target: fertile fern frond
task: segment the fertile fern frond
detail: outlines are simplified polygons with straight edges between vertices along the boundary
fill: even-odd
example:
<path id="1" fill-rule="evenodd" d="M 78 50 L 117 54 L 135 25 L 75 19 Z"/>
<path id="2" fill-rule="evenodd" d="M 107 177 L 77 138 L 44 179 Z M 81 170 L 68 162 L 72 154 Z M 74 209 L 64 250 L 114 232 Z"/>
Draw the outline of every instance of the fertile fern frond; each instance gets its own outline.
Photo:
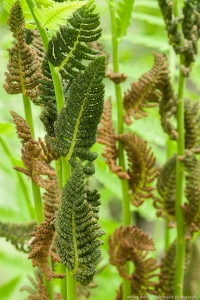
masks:
<path id="1" fill-rule="evenodd" d="M 25 168 L 19 167 L 15 167 L 15 170 L 19 171 L 32 178 L 32 181 L 37 185 L 45 189 L 50 188 L 56 182 L 52 179 L 44 179 L 41 175 L 46 175 L 50 177 L 56 174 L 52 169 L 46 162 L 46 158 L 44 153 L 42 153 L 42 149 L 38 141 L 33 140 L 30 129 L 28 125 L 24 119 L 15 112 L 11 111 L 11 115 L 13 116 L 14 123 L 16 124 L 16 128 L 19 138 L 22 138 L 22 160 L 24 164 Z"/>
<path id="2" fill-rule="evenodd" d="M 51 137 L 47 134 L 47 138 L 51 145 L 53 150 L 63 156 L 67 156 L 68 160 L 73 153 L 81 159 L 85 159 L 92 161 L 97 157 L 96 153 L 92 153 L 89 149 L 96 141 L 96 133 L 98 124 L 100 120 L 103 109 L 104 86 L 102 82 L 105 74 L 105 56 L 97 57 L 93 62 L 91 62 L 82 74 L 81 72 L 72 83 L 69 90 L 67 102 L 62 109 L 54 125 L 55 133 L 55 138 Z"/>
<path id="3" fill-rule="evenodd" d="M 175 203 L 176 181 L 176 164 L 177 156 L 175 155 L 170 158 L 167 161 L 161 170 L 158 177 L 157 184 L 157 189 L 162 199 L 154 198 L 154 205 L 156 209 L 157 207 L 157 216 L 167 217 L 168 218 L 172 220 L 174 220 L 175 214 Z"/>
<path id="4" fill-rule="evenodd" d="M 130 178 L 129 181 L 129 189 L 130 199 L 133 205 L 138 206 L 144 202 L 146 198 L 149 198 L 153 196 L 152 191 L 154 188 L 149 185 L 155 180 L 157 175 L 157 171 L 155 168 L 155 158 L 151 150 L 147 145 L 146 141 L 132 133 L 128 134 L 116 135 L 116 139 L 122 143 L 123 147 L 126 151 L 128 159 L 129 168 L 128 168 L 127 172 Z"/>
<path id="5" fill-rule="evenodd" d="M 62 195 L 55 221 L 55 227 L 56 233 L 54 243 L 58 254 L 61 260 L 68 269 L 69 269 L 75 280 L 84 285 L 90 284 L 96 272 L 95 265 L 101 255 L 99 247 L 103 242 L 97 239 L 103 235 L 104 231 L 100 230 L 100 225 L 98 222 L 98 217 L 99 195 L 96 191 L 90 190 L 84 184 L 85 177 L 83 171 L 83 167 L 80 161 L 76 166 L 65 186 L 62 191 Z"/>
<path id="6" fill-rule="evenodd" d="M 184 114 L 185 134 L 185 149 L 191 149 L 195 152 L 196 150 L 197 152 L 199 151 L 200 143 L 200 122 L 199 105 L 199 101 L 196 101 L 192 104 L 190 100 L 186 100 L 184 103 Z"/>
<path id="7" fill-rule="evenodd" d="M 30 234 L 33 238 L 31 241 L 30 245 L 32 248 L 28 258 L 32 259 L 32 263 L 33 267 L 38 266 L 49 281 L 52 278 L 61 278 L 65 277 L 65 274 L 56 274 L 55 272 L 51 271 L 50 267 L 48 265 L 48 257 L 51 253 L 52 245 L 54 237 L 54 233 L 55 233 L 50 224 L 50 220 L 41 223 L 40 226 L 35 226 L 35 231 Z"/>
<path id="8" fill-rule="evenodd" d="M 42 64 L 43 58 L 44 60 L 45 52 L 44 47 L 42 41 L 42 40 L 39 33 L 37 29 L 35 29 L 31 31 L 31 43 L 37 54 L 38 59 Z"/>
<path id="9" fill-rule="evenodd" d="M 49 43 L 48 50 L 48 60 L 55 66 L 57 71 L 61 70 L 60 71 L 62 77 L 71 80 L 75 78 L 78 74 L 80 70 L 84 70 L 85 68 L 84 64 L 80 61 L 81 59 L 88 60 L 93 60 L 98 51 L 94 50 L 83 44 L 85 42 L 89 42 L 96 41 L 101 35 L 101 31 L 98 27 L 100 23 L 99 18 L 99 14 L 95 14 L 93 13 L 95 6 L 92 0 L 86 5 L 85 5 L 73 13 L 72 17 L 68 19 L 68 26 L 61 26 L 59 31 L 57 32 L 56 36 L 53 36 Z"/>
<path id="10" fill-rule="evenodd" d="M 66 19 L 69 18 L 72 13 L 79 8 L 87 3 L 87 1 L 73 1 L 63 2 L 61 3 L 52 1 L 51 5 L 46 6 L 48 7 L 41 6 L 40 8 L 34 7 L 34 12 L 37 18 L 40 22 L 42 27 L 50 29 L 57 30 L 59 29 L 59 26 L 67 24 L 66 23 Z"/>
<path id="11" fill-rule="evenodd" d="M 56 205 L 58 205 L 60 200 L 61 194 L 60 190 L 57 176 L 53 176 L 50 179 L 54 180 L 54 185 L 49 188 L 49 189 L 45 191 L 42 197 L 44 201 L 44 210 L 45 220 L 48 220 L 55 216 L 56 209 Z"/>
<path id="12" fill-rule="evenodd" d="M 30 239 L 30 234 L 33 230 L 36 223 L 35 221 L 31 221 L 33 222 L 22 224 L 17 224 L 0 222 L 0 237 L 5 237 L 7 241 L 11 242 L 16 248 L 16 249 L 24 252 L 28 252 L 30 251 L 30 247 L 28 244 L 28 243 Z"/>
<path id="13" fill-rule="evenodd" d="M 128 28 L 131 22 L 132 12 L 134 1 L 135 0 L 121 0 L 121 1 L 117 3 L 117 9 L 116 7 L 117 15 L 116 21 L 117 31 L 117 37 L 122 37 L 126 35 L 127 28 Z"/>
<path id="14" fill-rule="evenodd" d="M 20 289 L 20 291 L 25 291 L 29 293 L 29 296 L 23 300 L 47 300 L 49 299 L 47 291 L 45 286 L 43 282 L 42 275 L 40 274 L 36 274 L 36 277 L 37 281 L 36 281 L 31 277 L 29 275 L 27 276 L 29 280 L 32 285 L 33 286 L 22 286 Z"/>
<path id="15" fill-rule="evenodd" d="M 118 84 L 124 82 L 127 78 L 127 76 L 123 73 L 117 73 L 113 71 L 109 70 L 107 70 L 106 73 L 106 78 L 108 78 L 116 84 Z"/>
<path id="16" fill-rule="evenodd" d="M 16 1 L 11 10 L 8 22 L 11 32 L 13 32 L 13 36 L 16 40 L 15 44 L 12 48 L 8 49 L 9 53 L 9 60 L 8 69 L 9 73 L 5 72 L 6 78 L 6 84 L 3 85 L 8 94 L 15 94 L 22 93 L 27 96 L 29 96 L 34 102 L 38 96 L 38 92 L 37 88 L 38 84 L 38 79 L 41 78 L 40 63 L 37 57 L 35 50 L 30 47 L 26 44 L 25 37 L 25 23 L 21 6 L 19 1 Z"/>
<path id="17" fill-rule="evenodd" d="M 162 95 L 162 89 L 168 77 L 169 72 L 167 68 L 166 58 L 162 55 L 154 52 L 154 64 L 151 70 L 141 76 L 138 81 L 131 84 L 131 90 L 126 91 L 124 97 L 125 121 L 128 126 L 132 123 L 130 118 L 131 116 L 138 119 L 144 116 L 149 116 L 143 109 L 152 107 L 156 105 L 159 101 Z"/>
<path id="18" fill-rule="evenodd" d="M 110 263 L 116 266 L 120 275 L 127 280 L 130 280 L 131 284 L 132 294 L 138 296 L 146 296 L 146 294 L 156 294 L 155 287 L 157 286 L 153 279 L 158 275 L 153 272 L 157 269 L 156 260 L 147 257 L 149 251 L 155 250 L 153 242 L 146 233 L 139 229 L 134 226 L 127 226 L 116 229 L 112 235 L 109 239 L 109 247 Z M 132 274 L 128 274 L 125 265 L 127 261 L 131 261 L 134 265 L 135 269 Z M 121 299 L 119 294 L 117 299 Z"/>
<path id="19" fill-rule="evenodd" d="M 101 125 L 103 125 L 98 128 L 98 136 L 97 141 L 102 144 L 106 146 L 103 150 L 102 156 L 106 158 L 106 162 L 109 167 L 110 171 L 114 173 L 121 179 L 128 179 L 130 178 L 128 174 L 127 173 L 122 171 L 122 167 L 118 166 L 117 167 L 116 160 L 118 156 L 116 145 L 116 141 L 112 121 L 112 103 L 110 97 L 108 100 L 104 102 L 104 108 L 101 120 Z"/>
<path id="20" fill-rule="evenodd" d="M 198 231 L 200 228 L 200 163 L 192 152 L 188 150 L 185 150 L 185 154 L 184 161 L 186 173 L 186 185 L 185 194 L 188 201 L 188 203 L 185 203 L 182 208 L 184 213 L 185 221 L 191 232 Z"/>

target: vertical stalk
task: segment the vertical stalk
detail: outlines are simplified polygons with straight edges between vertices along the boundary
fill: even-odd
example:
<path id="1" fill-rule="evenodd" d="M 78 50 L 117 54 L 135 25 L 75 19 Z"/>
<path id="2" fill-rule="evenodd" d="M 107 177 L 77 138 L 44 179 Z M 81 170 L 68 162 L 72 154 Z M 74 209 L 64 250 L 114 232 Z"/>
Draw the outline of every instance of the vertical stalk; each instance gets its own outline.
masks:
<path id="1" fill-rule="evenodd" d="M 176 213 L 177 236 L 176 249 L 176 265 L 175 278 L 174 295 L 181 297 L 183 296 L 183 285 L 184 273 L 185 251 L 185 230 L 183 212 L 181 206 L 183 203 L 184 189 L 183 191 L 184 177 L 184 163 L 177 159 L 176 168 L 176 207 L 175 205 Z M 185 82 L 185 78 L 180 69 L 179 74 L 179 84 L 178 93 L 177 116 L 177 130 L 178 128 L 177 155 L 182 157 L 184 154 L 185 143 L 184 122 L 184 100 Z M 177 0 L 174 0 L 174 18 L 179 16 L 179 4 Z M 184 59 L 182 55 L 180 55 L 180 62 L 179 67 L 184 64 Z"/>
<path id="2" fill-rule="evenodd" d="M 107 3 L 109 3 L 111 23 L 112 41 L 112 49 L 113 65 L 113 69 L 115 73 L 119 72 L 118 57 L 118 43 L 116 29 L 116 17 L 115 6 L 113 0 L 112 0 Z M 126 226 L 130 225 L 130 216 L 131 218 L 130 209 L 130 203 L 128 191 L 129 189 L 127 180 L 121 180 L 122 193 L 123 199 L 123 225 Z M 117 105 L 118 132 L 118 134 L 122 134 L 124 132 L 123 113 L 123 105 L 121 87 L 120 82 L 119 84 L 115 84 L 115 90 Z M 129 296 L 131 295 L 131 291 L 130 282 L 124 279 L 123 280 L 122 288 L 123 300 L 127 300 L 128 296 Z M 118 148 L 119 164 L 122 168 L 123 170 L 127 169 L 125 167 L 125 162 L 124 153 L 122 145 L 118 142 Z M 128 274 L 130 269 L 128 262 L 126 265 L 126 270 Z"/>

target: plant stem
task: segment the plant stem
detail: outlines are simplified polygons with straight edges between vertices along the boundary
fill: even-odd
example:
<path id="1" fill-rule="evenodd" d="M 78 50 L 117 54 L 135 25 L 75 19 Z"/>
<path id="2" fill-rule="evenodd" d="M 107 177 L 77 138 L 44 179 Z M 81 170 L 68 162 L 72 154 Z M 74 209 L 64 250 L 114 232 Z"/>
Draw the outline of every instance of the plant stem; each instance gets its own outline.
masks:
<path id="1" fill-rule="evenodd" d="M 32 111 L 31 106 L 31 102 L 29 97 L 23 94 L 22 95 L 24 108 L 25 116 L 26 121 L 30 128 L 33 139 L 35 139 L 35 134 L 33 122 Z"/>
<path id="2" fill-rule="evenodd" d="M 183 203 L 183 198 L 184 192 L 183 188 L 184 180 L 184 163 L 177 159 L 176 168 L 176 217 L 177 233 L 176 256 L 176 261 L 175 284 L 175 288 L 174 295 L 179 296 L 183 296 L 183 285 L 184 273 L 185 251 L 185 231 L 183 211 L 182 212 L 181 206 Z M 178 149 L 178 156 L 183 156 L 184 154 L 185 141 L 184 134 L 184 98 L 185 80 L 180 69 L 179 82 L 178 100 L 177 109 L 177 119 L 178 139 L 177 143 Z M 182 57 L 180 57 L 180 66 L 182 63 Z"/>
<path id="3" fill-rule="evenodd" d="M 112 38 L 112 47 L 113 65 L 113 69 L 115 73 L 119 72 L 118 57 L 118 43 L 116 29 L 116 18 L 115 5 L 111 5 L 114 3 L 113 0 L 112 1 L 108 1 L 112 4 L 109 5 L 110 11 L 111 24 Z M 126 180 L 121 180 L 122 189 L 123 203 L 123 225 L 126 226 L 130 225 L 130 220 L 131 216 L 130 209 L 130 203 L 128 191 L 129 191 L 128 181 Z M 122 134 L 124 132 L 123 113 L 123 103 L 122 98 L 121 85 L 119 84 L 115 84 L 115 91 L 117 104 L 118 130 L 118 134 Z M 123 280 L 122 288 L 123 300 L 127 300 L 127 297 L 131 295 L 131 291 L 130 282 L 124 279 Z M 125 165 L 125 161 L 123 148 L 121 144 L 122 143 L 118 143 L 118 148 L 119 166 L 121 166 L 124 171 L 126 170 Z M 126 265 L 126 272 L 129 273 L 130 268 L 128 262 Z"/>
<path id="4" fill-rule="evenodd" d="M 73 277 L 68 269 L 66 268 L 67 284 L 67 300 L 76 300 L 76 283 Z"/>
<path id="5" fill-rule="evenodd" d="M 183 203 L 184 190 L 183 186 L 184 182 L 184 163 L 177 159 L 176 168 L 176 204 L 175 208 L 176 212 L 176 226 L 177 230 L 176 253 L 176 265 L 175 278 L 174 295 L 181 297 L 183 296 L 183 286 L 184 274 L 185 252 L 185 246 L 186 242 L 185 239 L 185 231 L 183 211 L 182 212 L 181 206 Z M 177 126 L 178 134 L 177 149 L 177 153 L 178 157 L 184 155 L 185 143 L 184 120 L 184 100 L 185 82 L 185 78 L 182 73 L 181 69 L 179 69 L 179 83 L 178 93 L 177 116 Z M 179 2 L 176 0 L 174 2 L 174 17 L 179 17 Z M 180 61 L 179 68 L 184 64 L 184 57 L 180 54 Z"/>

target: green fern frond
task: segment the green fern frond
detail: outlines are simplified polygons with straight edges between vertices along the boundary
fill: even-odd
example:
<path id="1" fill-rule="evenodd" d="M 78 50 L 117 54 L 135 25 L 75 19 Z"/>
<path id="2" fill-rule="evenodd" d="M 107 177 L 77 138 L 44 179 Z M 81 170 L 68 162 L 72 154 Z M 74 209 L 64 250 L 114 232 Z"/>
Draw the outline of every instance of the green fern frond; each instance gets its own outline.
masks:
<path id="1" fill-rule="evenodd" d="M 33 230 L 36 223 L 37 222 L 33 221 L 32 222 L 25 224 L 17 224 L 0 222 L 0 237 L 5 237 L 7 241 L 11 242 L 16 248 L 16 249 L 21 251 L 28 252 L 30 251 L 30 247 L 28 244 L 28 243 L 31 238 L 30 239 L 30 234 Z"/>
<path id="2" fill-rule="evenodd" d="M 37 18 L 41 23 L 41 26 L 45 28 L 56 30 L 58 30 L 60 25 L 65 25 L 66 23 L 67 18 L 76 10 L 87 3 L 87 1 L 73 1 L 75 2 L 67 1 L 69 2 L 64 2 L 60 3 L 56 2 L 52 2 L 52 5 L 48 5 L 48 7 L 41 6 L 41 8 L 34 8 L 34 12 Z"/>
<path id="3" fill-rule="evenodd" d="M 77 76 L 79 71 L 86 69 L 82 62 L 80 62 L 81 59 L 88 60 L 93 60 L 98 51 L 92 49 L 82 43 L 83 42 L 89 42 L 96 41 L 101 35 L 101 31 L 98 27 L 100 23 L 99 18 L 99 14 L 94 14 L 93 11 L 95 7 L 93 0 L 86 5 L 82 7 L 73 13 L 72 17 L 68 19 L 68 26 L 61 26 L 60 29 L 54 37 L 50 40 L 48 50 L 48 60 L 55 66 L 57 71 L 60 71 L 62 77 L 69 79 L 73 79 Z"/>
<path id="4" fill-rule="evenodd" d="M 117 29 L 117 37 L 122 37 L 126 35 L 127 28 L 128 28 L 131 22 L 132 11 L 134 2 L 134 0 L 121 0 L 117 5 L 117 17 L 116 21 Z"/>
<path id="5" fill-rule="evenodd" d="M 97 57 L 85 70 L 84 73 L 80 73 L 70 86 L 67 102 L 62 109 L 54 126 L 55 132 L 55 138 L 46 135 L 51 145 L 53 150 L 63 156 L 67 156 L 69 160 L 73 153 L 81 159 L 93 160 L 97 157 L 95 153 L 90 152 L 89 148 L 95 143 L 97 127 L 99 123 L 103 109 L 104 86 L 102 82 L 105 75 L 105 56 Z"/>
<path id="6" fill-rule="evenodd" d="M 98 222 L 98 217 L 99 195 L 96 190 L 89 190 L 87 186 L 85 186 L 84 181 L 85 177 L 83 171 L 83 166 L 79 161 L 63 189 L 61 199 L 55 221 L 55 239 L 54 241 L 57 252 L 62 261 L 71 272 L 76 281 L 77 281 L 84 285 L 90 284 L 96 272 L 95 265 L 101 255 L 99 248 L 103 241 L 96 239 L 104 235 L 104 231 L 100 229 L 100 225 Z"/>

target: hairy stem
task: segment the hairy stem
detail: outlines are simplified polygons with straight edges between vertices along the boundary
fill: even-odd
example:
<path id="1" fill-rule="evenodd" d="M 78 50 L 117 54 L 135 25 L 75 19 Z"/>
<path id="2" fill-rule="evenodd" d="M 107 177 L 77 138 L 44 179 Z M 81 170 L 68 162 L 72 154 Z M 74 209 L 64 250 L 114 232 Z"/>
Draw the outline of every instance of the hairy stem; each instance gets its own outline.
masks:
<path id="1" fill-rule="evenodd" d="M 115 73 L 119 72 L 118 57 L 118 45 L 116 29 L 116 17 L 115 6 L 113 5 L 113 1 L 109 1 L 108 3 L 110 2 L 109 9 L 110 7 L 111 28 L 112 36 L 112 47 L 113 65 L 113 69 Z M 123 201 L 123 225 L 126 226 L 130 225 L 130 219 L 131 215 L 130 210 L 130 203 L 128 191 L 129 189 L 127 180 L 121 180 L 122 191 Z M 118 134 L 122 134 L 124 132 L 123 113 L 123 102 L 122 98 L 121 85 L 119 84 L 115 84 L 115 90 L 117 105 L 117 110 L 118 130 Z M 125 172 L 125 161 L 123 148 L 121 144 L 119 142 L 118 147 L 119 164 Z M 123 282 L 123 300 L 127 299 L 127 297 L 131 295 L 131 291 L 130 282 L 124 279 Z M 129 272 L 129 265 L 127 262 L 126 266 L 126 270 L 128 274 Z"/>

